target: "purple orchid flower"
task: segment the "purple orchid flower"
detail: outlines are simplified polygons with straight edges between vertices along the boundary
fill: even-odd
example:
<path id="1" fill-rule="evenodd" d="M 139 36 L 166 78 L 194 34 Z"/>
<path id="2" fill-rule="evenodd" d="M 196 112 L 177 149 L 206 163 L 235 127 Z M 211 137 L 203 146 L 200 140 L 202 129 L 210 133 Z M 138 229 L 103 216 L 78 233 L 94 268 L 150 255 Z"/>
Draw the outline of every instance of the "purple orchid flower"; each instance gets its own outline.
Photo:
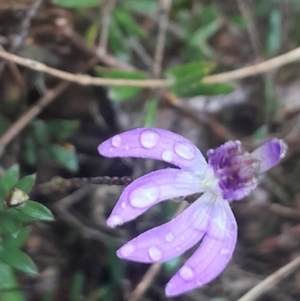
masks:
<path id="1" fill-rule="evenodd" d="M 257 186 L 259 174 L 276 165 L 286 155 L 287 147 L 283 140 L 275 139 L 269 141 L 249 154 L 243 147 L 240 141 L 231 141 L 227 142 L 215 150 L 209 150 L 207 154 L 207 162 L 197 147 L 185 138 L 164 129 L 152 128 L 138 128 L 115 136 L 99 145 L 98 150 L 101 155 L 108 157 L 136 157 L 156 159 L 171 163 L 180 169 L 168 168 L 152 172 L 141 177 L 126 187 L 107 221 L 107 226 L 114 227 L 134 219 L 156 204 L 165 200 L 200 193 L 204 193 L 182 213 L 167 223 L 149 230 L 130 241 L 120 248 L 117 252 L 118 258 L 139 262 L 150 263 L 163 262 L 180 255 L 201 241 L 200 246 L 168 283 L 166 289 L 166 296 L 175 296 L 204 285 L 216 278 L 224 269 L 230 260 L 236 245 L 237 235 L 237 224 L 229 204 L 232 200 L 239 200 L 250 193 Z"/>

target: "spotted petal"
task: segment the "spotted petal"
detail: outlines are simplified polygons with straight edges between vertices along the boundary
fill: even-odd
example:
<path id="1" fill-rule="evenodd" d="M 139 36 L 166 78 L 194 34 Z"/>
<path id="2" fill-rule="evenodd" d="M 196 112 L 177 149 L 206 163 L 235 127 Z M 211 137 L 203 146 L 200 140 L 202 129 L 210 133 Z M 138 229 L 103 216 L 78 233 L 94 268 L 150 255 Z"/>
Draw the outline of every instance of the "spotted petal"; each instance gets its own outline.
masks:
<path id="1" fill-rule="evenodd" d="M 126 187 L 107 221 L 107 226 L 114 227 L 134 219 L 156 204 L 162 201 L 177 197 L 190 195 L 195 193 L 199 193 L 203 191 L 201 184 L 201 178 L 190 172 L 178 169 L 170 168 L 166 169 L 155 171 L 145 175 L 139 178 Z"/>
<path id="2" fill-rule="evenodd" d="M 181 136 L 163 129 L 151 128 L 140 128 L 131 130 L 115 136 L 99 145 L 98 150 L 101 155 L 108 157 L 136 157 L 156 159 L 171 163 L 183 169 L 196 170 L 201 172 L 207 165 L 203 156 L 197 147 L 188 140 Z"/>
<path id="3" fill-rule="evenodd" d="M 162 225 L 147 231 L 129 242 L 119 249 L 117 252 L 118 257 L 133 261 L 149 263 L 166 261 L 183 253 L 197 243 L 204 235 L 210 222 L 210 216 L 216 196 L 210 193 L 205 193 L 182 213 L 170 221 Z"/>
<path id="4" fill-rule="evenodd" d="M 206 284 L 218 276 L 224 269 L 230 260 L 232 256 L 236 243 L 237 235 L 237 227 L 236 222 L 228 203 L 220 198 L 218 198 L 212 211 L 210 224 L 208 227 L 208 231 L 201 243 L 199 248 L 195 252 L 179 271 L 173 276 L 167 285 L 166 290 L 166 296 L 176 296 Z"/>
<path id="5" fill-rule="evenodd" d="M 251 156 L 260 161 L 260 173 L 264 172 L 269 169 L 278 164 L 282 158 L 284 158 L 285 155 L 287 151 L 287 146 L 283 140 L 275 139 L 272 140 L 267 142 L 255 150 L 251 155 Z"/>

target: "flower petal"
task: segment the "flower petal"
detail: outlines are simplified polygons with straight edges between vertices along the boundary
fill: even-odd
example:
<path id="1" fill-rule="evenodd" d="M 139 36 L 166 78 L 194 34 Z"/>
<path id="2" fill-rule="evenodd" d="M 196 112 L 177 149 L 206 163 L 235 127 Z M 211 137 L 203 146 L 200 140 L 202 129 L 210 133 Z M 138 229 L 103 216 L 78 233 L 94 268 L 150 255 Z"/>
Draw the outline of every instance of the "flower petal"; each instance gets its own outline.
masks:
<path id="1" fill-rule="evenodd" d="M 154 205 L 162 201 L 176 197 L 190 195 L 196 193 L 202 192 L 201 185 L 201 178 L 190 172 L 178 169 L 169 168 L 166 169 L 155 171 L 145 175 L 139 178 L 125 188 L 111 214 L 107 221 L 108 226 L 113 227 L 120 225 L 137 217 Z"/>
<path id="2" fill-rule="evenodd" d="M 203 156 L 197 147 L 188 140 L 181 136 L 163 129 L 153 128 L 140 128 L 132 130 L 117 135 L 105 141 L 99 145 L 98 150 L 101 155 L 108 157 L 136 157 L 156 159 L 171 163 L 183 169 L 202 171 L 207 165 L 207 164 Z"/>
<path id="3" fill-rule="evenodd" d="M 217 199 L 211 215 L 211 220 L 208 231 L 201 242 L 200 246 L 184 265 L 170 280 L 166 287 L 166 296 L 176 296 L 193 289 L 203 286 L 218 276 L 224 269 L 230 260 L 232 256 L 236 243 L 237 235 L 237 227 L 235 219 L 228 203 L 220 198 Z"/>
<path id="4" fill-rule="evenodd" d="M 260 160 L 260 173 L 264 172 L 269 169 L 278 164 L 282 158 L 286 155 L 287 150 L 287 146 L 285 142 L 283 140 L 275 139 L 271 139 L 273 140 L 267 142 L 252 152 L 251 156 L 256 159 Z"/>
<path id="5" fill-rule="evenodd" d="M 205 193 L 196 201 L 192 204 L 182 213 L 170 221 L 162 225 L 147 231 L 130 241 L 118 250 L 117 253 L 118 257 L 133 261 L 149 263 L 166 261 L 183 253 L 197 243 L 203 236 L 206 233 L 207 227 L 210 221 L 210 215 L 216 196 L 210 193 Z"/>

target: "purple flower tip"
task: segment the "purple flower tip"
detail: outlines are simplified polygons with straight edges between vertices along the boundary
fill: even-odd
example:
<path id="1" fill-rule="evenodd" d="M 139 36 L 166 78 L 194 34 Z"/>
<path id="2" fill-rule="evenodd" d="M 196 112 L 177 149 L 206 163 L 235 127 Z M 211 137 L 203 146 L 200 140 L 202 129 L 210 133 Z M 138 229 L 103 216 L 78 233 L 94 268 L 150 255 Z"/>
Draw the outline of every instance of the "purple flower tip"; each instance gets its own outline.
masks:
<path id="1" fill-rule="evenodd" d="M 182 213 L 167 223 L 149 230 L 143 233 L 127 243 L 117 251 L 117 256 L 123 259 L 146 263 L 163 262 L 180 255 L 201 241 L 200 246 L 175 275 L 171 279 L 166 287 L 166 296 L 176 296 L 207 284 L 219 275 L 225 268 L 232 256 L 236 244 L 237 234 L 237 225 L 228 201 L 241 199 L 257 186 L 259 174 L 276 165 L 286 155 L 287 147 L 283 140 L 274 139 L 264 144 L 253 152 L 249 153 L 244 149 L 240 141 L 229 141 L 218 148 L 207 153 L 208 164 L 196 146 L 186 139 L 174 133 L 159 128 L 140 128 L 117 135 L 99 145 L 98 150 L 103 156 L 112 157 L 136 157 L 156 159 L 171 163 L 180 169 L 169 168 L 152 172 L 139 178 L 125 188 L 119 200 L 107 221 L 108 227 L 115 227 L 133 219 L 140 215 L 159 202 L 178 197 L 199 193 L 204 193 Z"/>

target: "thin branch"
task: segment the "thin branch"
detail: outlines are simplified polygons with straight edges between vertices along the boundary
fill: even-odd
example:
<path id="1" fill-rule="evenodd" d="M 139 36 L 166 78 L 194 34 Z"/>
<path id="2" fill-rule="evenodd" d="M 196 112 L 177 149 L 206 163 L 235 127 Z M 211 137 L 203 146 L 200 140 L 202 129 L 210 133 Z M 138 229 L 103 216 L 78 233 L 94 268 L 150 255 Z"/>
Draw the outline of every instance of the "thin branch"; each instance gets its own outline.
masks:
<path id="1" fill-rule="evenodd" d="M 43 109 L 56 99 L 57 96 L 59 95 L 69 87 L 70 83 L 66 82 L 61 82 L 63 83 L 58 84 L 55 88 L 48 90 L 44 96 L 39 100 L 14 123 L 10 126 L 8 130 L 0 137 L 0 155 L 2 154 L 4 149 L 7 145 L 9 143 L 37 116 L 41 113 Z M 85 70 L 87 70 L 97 62 L 93 59 L 85 66 Z"/>
<path id="2" fill-rule="evenodd" d="M 170 86 L 173 82 L 169 80 L 161 80 L 157 79 L 141 80 L 112 79 L 106 78 L 96 78 L 86 75 L 69 73 L 49 67 L 37 61 L 25 58 L 9 53 L 4 50 L 0 49 L 0 57 L 33 70 L 46 73 L 61 79 L 81 85 L 108 86 L 129 86 L 134 87 L 157 88 Z M 288 64 L 300 59 L 300 47 L 299 47 L 289 52 L 266 61 L 250 66 L 231 71 L 213 75 L 207 76 L 202 79 L 204 83 L 218 83 L 230 81 L 235 79 L 239 79 L 257 75 Z M 112 56 L 105 56 L 105 59 L 109 60 L 111 65 L 118 66 L 118 62 Z M 121 67 L 129 70 L 128 64 Z M 101 61 L 105 61 L 103 57 Z M 132 67 L 131 70 L 135 70 Z"/>
<path id="3" fill-rule="evenodd" d="M 124 79 L 96 78 L 88 75 L 78 74 L 74 74 L 56 69 L 34 60 L 26 58 L 21 57 L 11 53 L 6 52 L 4 49 L 0 49 L 0 57 L 1 57 L 9 61 L 15 62 L 17 64 L 28 68 L 37 71 L 49 74 L 55 77 L 65 80 L 69 82 L 76 83 L 80 85 L 105 86 L 117 86 L 146 87 L 151 88 L 164 87 L 172 84 L 172 81 L 168 80 L 136 80 Z"/>
<path id="4" fill-rule="evenodd" d="M 204 83 L 216 83 L 227 82 L 232 80 L 244 78 L 261 74 L 268 71 L 288 64 L 300 59 L 300 47 L 299 47 L 291 51 L 266 61 L 250 66 L 231 71 L 213 75 L 208 76 L 202 79 Z"/>
<path id="5" fill-rule="evenodd" d="M 172 2 L 171 0 L 162 0 L 159 2 L 160 10 L 159 31 L 157 39 L 157 41 L 154 58 L 154 63 L 152 71 L 152 75 L 154 79 L 160 78 L 162 62 L 164 53 L 165 43 L 166 33 L 168 26 L 168 17 Z"/>
<path id="6" fill-rule="evenodd" d="M 239 9 L 241 14 L 246 21 L 248 25 L 247 28 L 250 39 L 256 58 L 258 58 L 260 54 L 261 50 L 261 45 L 260 45 L 258 32 L 254 21 L 253 18 L 253 14 L 249 7 L 248 6 L 245 0 L 236 0 Z"/>
<path id="7" fill-rule="evenodd" d="M 114 8 L 116 4 L 116 0 L 108 0 L 104 2 L 102 16 L 100 26 L 100 33 L 99 44 L 96 50 L 97 55 L 100 56 L 105 55 L 107 51 L 107 47 L 109 28 L 111 19 L 111 15 Z"/>
<path id="8" fill-rule="evenodd" d="M 66 82 L 62 83 L 58 84 L 55 88 L 48 90 L 46 94 L 34 105 L 19 118 L 16 122 L 12 124 L 9 128 L 0 138 L 0 156 L 7 145 L 9 143 L 33 120 L 36 116 L 40 114 L 43 109 L 47 106 L 59 95 L 70 85 Z"/>
<path id="9" fill-rule="evenodd" d="M 155 263 L 146 272 L 141 280 L 135 288 L 130 294 L 127 299 L 127 301 L 136 301 L 140 299 L 144 294 L 149 287 L 160 270 L 162 266 L 162 263 Z M 179 215 L 179 214 L 185 210 L 188 205 L 187 203 L 180 203 L 174 215 L 175 216 Z"/>
<path id="10" fill-rule="evenodd" d="M 300 267 L 300 256 L 299 254 L 296 258 L 269 276 L 264 280 L 254 287 L 238 300 L 239 301 L 253 301 L 255 300 L 264 293 L 272 288 L 276 285 L 282 280 L 287 277 Z"/>

